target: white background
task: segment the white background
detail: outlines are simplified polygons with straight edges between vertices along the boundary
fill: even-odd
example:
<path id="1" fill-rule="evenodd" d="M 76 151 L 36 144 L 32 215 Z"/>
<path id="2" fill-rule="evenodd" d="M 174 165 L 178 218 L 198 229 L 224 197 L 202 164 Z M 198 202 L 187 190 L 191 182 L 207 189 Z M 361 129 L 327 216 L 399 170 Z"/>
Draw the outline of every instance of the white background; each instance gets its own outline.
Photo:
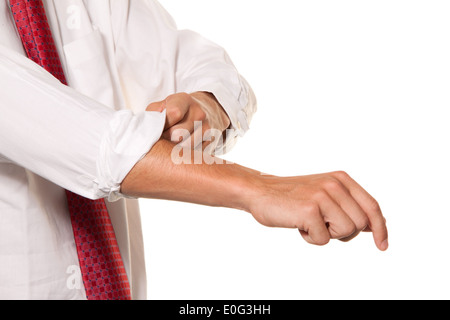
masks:
<path id="1" fill-rule="evenodd" d="M 277 175 L 299 175 L 345 170 L 378 200 L 387 219 L 390 235 L 390 249 L 383 253 L 376 249 L 370 234 L 363 234 L 349 243 L 332 242 L 323 248 L 305 243 L 296 230 L 264 228 L 245 212 L 172 202 L 143 200 L 142 207 L 150 299 L 450 299 L 449 199 L 450 193 L 449 109 L 450 105 L 450 5 L 449 1 L 379 0 L 375 1 L 223 0 L 162 0 L 162 4 L 173 16 L 181 29 L 192 29 L 226 48 L 239 71 L 251 84 L 258 98 L 259 108 L 248 133 L 225 158 L 246 166 Z"/>

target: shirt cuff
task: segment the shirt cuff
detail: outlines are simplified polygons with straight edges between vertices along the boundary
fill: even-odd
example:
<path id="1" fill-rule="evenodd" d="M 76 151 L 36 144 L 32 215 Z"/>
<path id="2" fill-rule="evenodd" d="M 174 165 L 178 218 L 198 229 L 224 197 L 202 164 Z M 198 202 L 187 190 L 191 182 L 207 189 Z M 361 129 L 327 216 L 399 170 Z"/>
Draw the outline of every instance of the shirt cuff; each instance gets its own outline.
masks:
<path id="1" fill-rule="evenodd" d="M 250 123 L 254 113 L 256 110 L 256 98 L 251 88 L 247 86 L 241 85 L 241 90 L 238 96 L 231 94 L 228 89 L 223 86 L 221 83 L 209 85 L 207 89 L 198 91 L 207 91 L 212 93 L 220 103 L 230 119 L 231 123 L 230 128 L 226 130 L 226 138 L 216 146 L 214 154 L 217 155 L 224 155 L 232 149 L 236 143 L 239 137 L 243 137 L 250 128 Z"/>
<path id="2" fill-rule="evenodd" d="M 248 116 L 246 111 L 247 107 L 251 101 L 247 95 L 241 91 L 241 94 L 236 96 L 235 92 L 231 92 L 229 88 L 225 87 L 222 83 L 211 83 L 204 85 L 195 87 L 195 89 L 190 92 L 199 91 L 209 92 L 212 93 L 230 118 L 231 124 L 230 128 L 226 132 L 226 139 L 218 143 L 214 151 L 214 155 L 222 155 L 231 150 L 239 137 L 243 137 L 249 129 L 250 117 Z"/>
<path id="3" fill-rule="evenodd" d="M 97 163 L 97 179 L 95 182 L 97 185 L 99 197 L 106 198 L 110 201 L 116 201 L 127 196 L 120 193 L 121 183 L 132 169 L 151 149 L 156 142 L 160 140 L 165 125 L 166 117 L 166 112 L 144 112 L 136 114 L 128 110 L 124 110 L 115 113 L 101 142 L 100 153 Z"/>

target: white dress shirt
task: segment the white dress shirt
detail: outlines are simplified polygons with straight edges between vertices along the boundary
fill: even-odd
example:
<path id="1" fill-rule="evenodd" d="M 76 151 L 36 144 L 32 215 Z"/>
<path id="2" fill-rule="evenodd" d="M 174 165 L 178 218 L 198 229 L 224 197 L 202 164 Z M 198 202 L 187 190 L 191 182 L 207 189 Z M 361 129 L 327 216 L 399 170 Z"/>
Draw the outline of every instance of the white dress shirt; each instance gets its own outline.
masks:
<path id="1" fill-rule="evenodd" d="M 127 198 L 120 194 L 120 184 L 129 171 L 152 147 L 160 138 L 165 122 L 165 113 L 144 112 L 149 103 L 159 101 L 176 92 L 208 91 L 215 95 L 230 117 L 236 135 L 226 139 L 227 149 L 248 130 L 248 124 L 256 108 L 255 98 L 249 85 L 239 74 L 223 49 L 191 31 L 177 29 L 173 20 L 156 0 L 44 0 L 47 14 L 69 85 L 65 86 L 26 57 L 12 18 L 7 0 L 0 1 L 0 299 L 86 299 L 84 287 L 77 280 L 79 265 L 64 188 L 92 199 L 105 198 L 113 223 L 134 299 L 146 299 L 146 277 L 138 200 Z"/>

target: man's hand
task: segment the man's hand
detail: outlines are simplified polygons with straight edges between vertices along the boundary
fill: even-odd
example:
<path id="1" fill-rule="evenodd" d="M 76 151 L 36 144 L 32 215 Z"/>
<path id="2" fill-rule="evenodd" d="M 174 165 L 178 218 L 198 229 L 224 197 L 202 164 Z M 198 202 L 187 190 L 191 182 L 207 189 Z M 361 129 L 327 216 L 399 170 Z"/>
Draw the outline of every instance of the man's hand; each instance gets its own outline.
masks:
<path id="1" fill-rule="evenodd" d="M 210 129 L 218 130 L 222 134 L 230 125 L 230 119 L 222 107 L 213 94 L 206 92 L 197 92 L 190 94 L 184 93 L 180 93 L 169 96 L 163 101 L 151 103 L 147 108 L 147 111 L 156 111 L 161 112 L 165 109 L 167 120 L 162 138 L 177 143 L 183 140 L 191 144 L 191 148 L 199 148 L 201 143 L 203 151 L 214 139 L 214 135 L 208 136 Z M 196 146 L 195 142 L 199 143 Z"/>
<path id="2" fill-rule="evenodd" d="M 377 248 L 384 251 L 388 246 L 388 234 L 385 220 L 375 199 L 348 175 L 344 172 L 337 172 L 306 176 L 280 177 L 263 175 L 259 172 L 236 164 L 223 163 L 219 161 L 212 164 L 175 164 L 170 157 L 175 144 L 161 139 L 152 149 L 133 169 L 122 183 L 122 193 L 128 196 L 179 201 L 211 206 L 217 206 L 238 209 L 251 213 L 258 222 L 266 226 L 298 229 L 305 240 L 311 244 L 324 245 L 331 239 L 347 241 L 358 235 L 360 231 L 372 231 Z"/>
<path id="3" fill-rule="evenodd" d="M 345 172 L 334 172 L 332 173 L 284 178 L 268 176 L 261 176 L 259 196 L 250 203 L 249 210 L 257 221 L 266 226 L 274 227 L 297 228 L 307 242 L 317 245 L 326 245 L 330 239 L 338 239 L 342 241 L 348 241 L 354 238 L 362 231 L 371 231 L 378 248 L 383 251 L 388 248 L 388 234 L 385 220 L 377 201 L 368 193 Z"/>

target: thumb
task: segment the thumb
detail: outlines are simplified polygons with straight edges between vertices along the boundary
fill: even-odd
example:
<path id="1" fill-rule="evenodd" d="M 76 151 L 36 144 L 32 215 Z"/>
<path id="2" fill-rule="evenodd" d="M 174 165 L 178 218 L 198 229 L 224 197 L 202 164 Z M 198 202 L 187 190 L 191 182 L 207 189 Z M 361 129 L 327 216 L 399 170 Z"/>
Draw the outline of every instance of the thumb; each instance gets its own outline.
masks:
<path id="1" fill-rule="evenodd" d="M 160 101 L 158 102 L 154 102 L 147 106 L 147 107 L 146 111 L 153 112 L 162 112 L 166 108 L 165 103 L 165 101 Z"/>

